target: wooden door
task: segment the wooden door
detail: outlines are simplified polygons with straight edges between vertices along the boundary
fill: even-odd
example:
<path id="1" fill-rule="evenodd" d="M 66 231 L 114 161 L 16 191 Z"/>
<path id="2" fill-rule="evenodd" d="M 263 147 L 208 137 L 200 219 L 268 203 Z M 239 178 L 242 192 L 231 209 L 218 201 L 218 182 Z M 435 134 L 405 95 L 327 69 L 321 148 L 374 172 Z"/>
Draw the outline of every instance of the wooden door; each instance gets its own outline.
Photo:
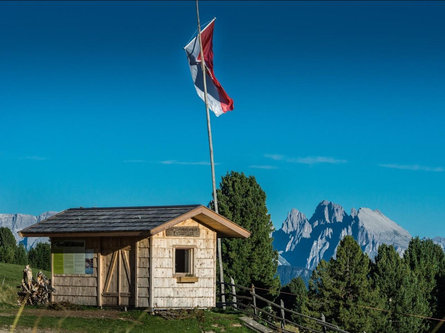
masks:
<path id="1" fill-rule="evenodd" d="M 109 238 L 102 238 L 101 244 L 102 254 L 102 260 L 101 271 L 103 284 L 102 295 L 102 299 L 103 305 L 116 306 L 134 306 L 134 292 L 135 288 L 134 273 L 134 250 L 135 242 L 130 238 L 121 238 L 111 237 Z"/>

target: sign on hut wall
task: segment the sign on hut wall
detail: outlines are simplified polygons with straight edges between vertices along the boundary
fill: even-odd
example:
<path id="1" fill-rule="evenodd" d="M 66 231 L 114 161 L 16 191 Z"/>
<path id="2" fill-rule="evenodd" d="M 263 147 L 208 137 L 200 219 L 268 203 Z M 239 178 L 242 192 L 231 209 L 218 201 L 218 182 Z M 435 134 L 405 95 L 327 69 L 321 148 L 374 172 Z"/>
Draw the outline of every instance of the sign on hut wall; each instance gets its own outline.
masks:
<path id="1" fill-rule="evenodd" d="M 166 230 L 166 236 L 171 236 L 190 237 L 199 237 L 200 235 L 200 231 L 199 227 L 173 227 Z"/>
<path id="2" fill-rule="evenodd" d="M 62 241 L 53 242 L 53 262 L 54 274 L 93 274 L 93 257 L 94 253 L 93 250 L 85 250 L 85 242 L 76 240 L 66 240 Z"/>

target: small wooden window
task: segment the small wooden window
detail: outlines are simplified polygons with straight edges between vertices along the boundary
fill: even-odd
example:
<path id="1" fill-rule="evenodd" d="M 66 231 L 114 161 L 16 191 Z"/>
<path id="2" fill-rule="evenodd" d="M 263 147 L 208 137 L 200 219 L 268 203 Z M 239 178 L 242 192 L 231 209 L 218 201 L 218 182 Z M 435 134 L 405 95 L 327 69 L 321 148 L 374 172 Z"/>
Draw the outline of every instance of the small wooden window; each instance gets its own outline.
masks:
<path id="1" fill-rule="evenodd" d="M 175 274 L 180 274 L 191 275 L 193 272 L 192 266 L 193 264 L 193 259 L 192 255 L 193 253 L 193 249 L 191 248 L 175 248 Z"/>

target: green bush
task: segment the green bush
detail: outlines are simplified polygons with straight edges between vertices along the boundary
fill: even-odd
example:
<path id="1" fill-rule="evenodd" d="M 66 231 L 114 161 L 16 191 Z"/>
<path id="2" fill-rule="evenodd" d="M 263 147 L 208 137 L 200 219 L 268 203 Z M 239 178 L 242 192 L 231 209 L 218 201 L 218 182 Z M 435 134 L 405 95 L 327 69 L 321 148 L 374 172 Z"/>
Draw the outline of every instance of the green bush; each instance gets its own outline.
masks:
<path id="1" fill-rule="evenodd" d="M 36 268 L 44 270 L 50 270 L 50 257 L 51 259 L 50 250 L 50 244 L 46 243 L 38 243 L 36 247 L 31 249 L 28 253 L 28 262 L 31 267 L 32 268 Z"/>

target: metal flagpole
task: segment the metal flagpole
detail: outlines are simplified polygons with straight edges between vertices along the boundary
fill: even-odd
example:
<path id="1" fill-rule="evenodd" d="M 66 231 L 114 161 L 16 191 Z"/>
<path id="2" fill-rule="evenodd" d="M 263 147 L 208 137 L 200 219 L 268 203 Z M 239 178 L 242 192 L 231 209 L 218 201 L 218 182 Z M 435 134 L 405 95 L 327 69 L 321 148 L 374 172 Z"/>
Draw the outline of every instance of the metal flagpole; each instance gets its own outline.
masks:
<path id="1" fill-rule="evenodd" d="M 209 145 L 211 168 L 213 195 L 215 212 L 218 213 L 218 204 L 216 190 L 215 174 L 214 161 L 213 149 L 211 128 L 210 119 L 209 108 L 207 100 L 207 93 L 206 76 L 205 61 L 202 42 L 201 36 L 201 32 L 199 12 L 199 7 L 198 0 L 196 0 L 197 23 L 198 27 L 198 33 L 200 45 L 201 63 L 201 67 L 203 74 L 204 96 L 204 100 L 206 108 L 207 124 Z M 225 288 L 224 284 L 222 258 L 221 239 L 217 237 L 217 242 L 218 256 L 219 266 L 221 293 L 221 300 L 223 304 L 223 308 L 225 309 Z"/>

